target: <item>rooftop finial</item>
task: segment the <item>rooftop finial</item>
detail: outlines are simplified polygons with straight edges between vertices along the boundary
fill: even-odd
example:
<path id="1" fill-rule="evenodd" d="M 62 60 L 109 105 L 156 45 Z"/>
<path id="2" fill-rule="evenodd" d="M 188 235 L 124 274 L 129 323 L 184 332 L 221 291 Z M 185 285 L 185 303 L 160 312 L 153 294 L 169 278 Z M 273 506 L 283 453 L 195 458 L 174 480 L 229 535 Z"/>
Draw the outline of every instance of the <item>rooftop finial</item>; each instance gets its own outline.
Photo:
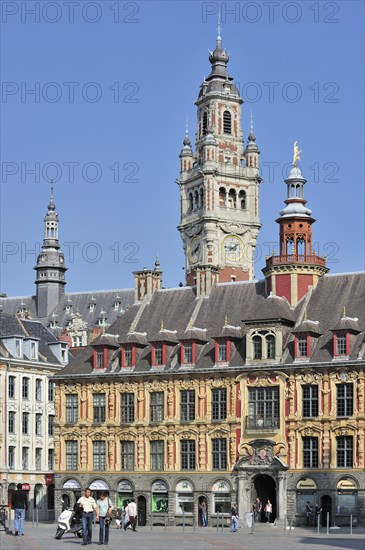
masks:
<path id="1" fill-rule="evenodd" d="M 250 121 L 250 129 L 253 134 L 253 115 L 252 110 L 251 108 Z"/>
<path id="2" fill-rule="evenodd" d="M 344 306 L 343 311 L 343 318 L 346 318 L 346 306 Z"/>
<path id="3" fill-rule="evenodd" d="M 53 185 L 51 187 L 50 197 L 50 201 L 48 206 L 48 210 L 54 211 L 55 210 L 54 197 L 54 189 Z M 51 180 L 51 185 L 52 183 L 53 184 L 53 180 Z"/>
<path id="4" fill-rule="evenodd" d="M 218 19 L 217 36 L 217 43 L 220 43 L 222 41 L 221 32 L 221 25 L 220 8 L 218 11 Z"/>
<path id="5" fill-rule="evenodd" d="M 163 319 L 161 319 L 160 329 L 161 331 L 164 330 L 164 326 Z"/>
<path id="6" fill-rule="evenodd" d="M 297 161 L 300 160 L 301 160 L 300 153 L 302 152 L 299 148 L 297 144 L 299 142 L 295 141 L 294 144 L 293 164 L 294 167 L 297 167 Z"/>
<path id="7" fill-rule="evenodd" d="M 191 141 L 189 137 L 188 130 L 188 117 L 186 114 L 185 129 L 185 137 L 183 141 L 184 146 L 191 146 Z"/>
<path id="8" fill-rule="evenodd" d="M 229 325 L 228 324 L 228 317 L 226 313 L 225 318 L 225 326 Z"/>

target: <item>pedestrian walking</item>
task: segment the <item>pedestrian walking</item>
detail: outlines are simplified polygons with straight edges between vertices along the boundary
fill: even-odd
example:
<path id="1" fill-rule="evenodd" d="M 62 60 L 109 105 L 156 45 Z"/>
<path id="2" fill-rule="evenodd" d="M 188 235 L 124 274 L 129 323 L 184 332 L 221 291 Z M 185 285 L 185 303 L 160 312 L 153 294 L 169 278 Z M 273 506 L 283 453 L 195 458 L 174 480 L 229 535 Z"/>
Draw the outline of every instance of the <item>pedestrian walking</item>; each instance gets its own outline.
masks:
<path id="1" fill-rule="evenodd" d="M 256 499 L 253 506 L 254 517 L 254 521 L 255 523 L 261 521 L 262 502 L 261 501 L 259 497 L 256 497 Z"/>
<path id="2" fill-rule="evenodd" d="M 25 513 L 28 509 L 27 495 L 22 489 L 22 484 L 18 482 L 17 486 L 17 490 L 13 492 L 11 502 L 12 507 L 14 510 L 14 522 L 15 536 L 24 536 L 24 527 Z"/>
<path id="3" fill-rule="evenodd" d="M 132 497 L 131 500 L 127 506 L 126 509 L 126 514 L 128 514 L 129 520 L 128 518 L 128 522 L 125 523 L 124 527 L 124 531 L 126 531 L 130 524 L 132 527 L 132 531 L 136 533 L 137 513 L 137 508 L 134 497 L 133 499 Z"/>
<path id="4" fill-rule="evenodd" d="M 237 503 L 236 503 L 232 505 L 231 512 L 231 532 L 237 532 L 238 526 L 238 510 L 237 512 L 238 507 Z"/>
<path id="5" fill-rule="evenodd" d="M 202 527 L 206 527 L 207 525 L 207 511 L 206 502 L 204 499 L 201 504 L 201 515 Z"/>
<path id="6" fill-rule="evenodd" d="M 91 497 L 91 493 L 90 488 L 85 488 L 84 492 L 84 496 L 78 499 L 78 504 L 83 508 L 82 517 L 82 536 L 83 540 L 82 545 L 91 544 L 92 540 L 92 528 L 93 516 L 94 510 L 96 514 L 96 520 L 100 519 L 97 505 L 95 499 Z"/>
<path id="7" fill-rule="evenodd" d="M 100 495 L 100 497 L 97 501 L 97 505 L 99 513 L 99 540 L 98 545 L 108 545 L 109 541 L 109 528 L 110 524 L 113 505 L 110 499 L 104 491 Z"/>
<path id="8" fill-rule="evenodd" d="M 307 501 L 306 504 L 305 508 L 306 518 L 306 526 L 310 526 L 311 524 L 312 518 L 314 515 L 313 510 L 310 504 L 310 501 Z"/>
<path id="9" fill-rule="evenodd" d="M 271 519 L 272 511 L 272 504 L 270 500 L 268 499 L 264 509 L 266 517 L 267 523 L 269 523 Z"/>

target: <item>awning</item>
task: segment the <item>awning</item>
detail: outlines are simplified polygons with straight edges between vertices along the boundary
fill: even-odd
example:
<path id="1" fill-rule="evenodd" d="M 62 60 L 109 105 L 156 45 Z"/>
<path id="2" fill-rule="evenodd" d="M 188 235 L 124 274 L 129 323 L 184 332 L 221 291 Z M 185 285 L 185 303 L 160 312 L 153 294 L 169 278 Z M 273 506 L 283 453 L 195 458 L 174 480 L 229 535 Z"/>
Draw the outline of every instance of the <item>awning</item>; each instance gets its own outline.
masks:
<path id="1" fill-rule="evenodd" d="M 73 489 L 80 490 L 81 488 L 81 486 L 79 482 L 73 479 L 70 479 L 66 481 L 63 486 L 63 489 Z"/>
<path id="2" fill-rule="evenodd" d="M 30 489 L 30 485 L 27 483 L 23 483 L 22 486 L 22 490 L 29 491 Z"/>
<path id="3" fill-rule="evenodd" d="M 92 484 L 88 487 L 92 490 L 104 490 L 109 491 L 109 488 L 107 484 L 104 480 L 96 480 L 92 482 Z"/>

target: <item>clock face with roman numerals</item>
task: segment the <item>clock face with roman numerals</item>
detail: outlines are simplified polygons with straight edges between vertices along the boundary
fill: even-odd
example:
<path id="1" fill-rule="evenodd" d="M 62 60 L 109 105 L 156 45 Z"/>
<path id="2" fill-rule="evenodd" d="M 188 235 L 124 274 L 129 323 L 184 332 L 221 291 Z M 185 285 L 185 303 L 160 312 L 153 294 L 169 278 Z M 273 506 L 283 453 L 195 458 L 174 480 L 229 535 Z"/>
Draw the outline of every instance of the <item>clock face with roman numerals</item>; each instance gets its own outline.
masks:
<path id="1" fill-rule="evenodd" d="M 229 235 L 224 238 L 222 245 L 222 256 L 224 261 L 232 263 L 236 263 L 240 262 L 243 256 L 244 246 L 242 240 L 238 236 L 234 235 Z"/>
<path id="2" fill-rule="evenodd" d="M 199 237 L 195 236 L 191 240 L 189 247 L 189 258 L 192 264 L 193 263 L 197 263 L 201 256 L 201 241 Z"/>

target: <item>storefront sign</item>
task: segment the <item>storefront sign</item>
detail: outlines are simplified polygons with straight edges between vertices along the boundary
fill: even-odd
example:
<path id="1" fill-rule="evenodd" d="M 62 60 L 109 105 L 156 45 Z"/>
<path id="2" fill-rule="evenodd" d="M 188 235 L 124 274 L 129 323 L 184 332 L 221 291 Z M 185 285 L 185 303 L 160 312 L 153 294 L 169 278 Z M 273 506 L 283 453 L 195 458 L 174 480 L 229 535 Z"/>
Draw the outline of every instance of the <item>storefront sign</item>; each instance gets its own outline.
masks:
<path id="1" fill-rule="evenodd" d="M 109 491 L 109 488 L 107 484 L 104 480 L 94 480 L 90 486 L 89 485 L 90 490 L 100 490 Z"/>
<path id="2" fill-rule="evenodd" d="M 357 490 L 357 486 L 353 479 L 342 479 L 338 482 L 337 486 L 337 490 Z"/>
<path id="3" fill-rule="evenodd" d="M 161 480 L 155 481 L 152 486 L 152 493 L 166 493 L 168 492 L 168 488 L 166 483 L 164 481 Z"/>
<path id="4" fill-rule="evenodd" d="M 54 483 L 54 479 L 53 474 L 45 474 L 45 483 L 46 485 L 50 485 Z"/>
<path id="5" fill-rule="evenodd" d="M 310 478 L 306 478 L 301 480 L 297 483 L 297 490 L 312 490 L 317 488 L 317 486 L 315 482 L 311 479 Z"/>
<path id="6" fill-rule="evenodd" d="M 70 479 L 66 481 L 63 486 L 63 489 L 67 489 L 80 490 L 81 488 L 81 486 L 79 482 L 73 479 Z"/>
<path id="7" fill-rule="evenodd" d="M 187 481 L 182 481 L 178 483 L 176 487 L 176 492 L 183 493 L 183 492 L 188 493 L 194 492 L 193 491 L 193 487 L 191 483 Z"/>
<path id="8" fill-rule="evenodd" d="M 133 492 L 133 490 L 132 486 L 130 482 L 126 480 L 122 480 L 118 485 L 118 487 L 117 491 L 123 493 Z"/>
<path id="9" fill-rule="evenodd" d="M 222 480 L 215 483 L 212 488 L 212 491 L 215 492 L 221 493 L 222 492 L 230 492 L 230 488 L 228 483 L 227 482 Z"/>

